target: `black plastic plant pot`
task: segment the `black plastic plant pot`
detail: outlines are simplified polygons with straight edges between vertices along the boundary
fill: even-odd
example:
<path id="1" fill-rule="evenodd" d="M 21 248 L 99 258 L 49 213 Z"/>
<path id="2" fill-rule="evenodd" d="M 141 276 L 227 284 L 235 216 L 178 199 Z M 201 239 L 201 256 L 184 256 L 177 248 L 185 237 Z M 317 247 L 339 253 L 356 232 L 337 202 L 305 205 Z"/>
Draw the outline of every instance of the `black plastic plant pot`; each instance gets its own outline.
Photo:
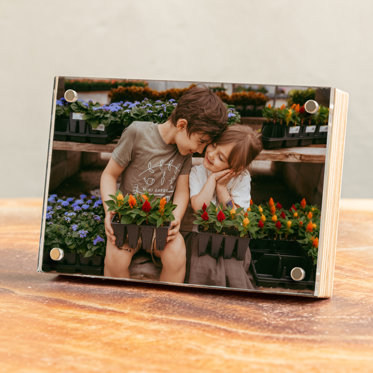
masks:
<path id="1" fill-rule="evenodd" d="M 69 119 L 67 118 L 56 118 L 55 123 L 55 125 L 54 130 L 60 132 L 67 132 L 69 128 Z"/>
<path id="2" fill-rule="evenodd" d="M 142 247 L 146 250 L 150 250 L 152 245 L 152 241 L 154 232 L 154 226 L 147 226 L 145 225 L 140 227 L 140 232 L 142 243 Z"/>
<path id="3" fill-rule="evenodd" d="M 77 256 L 75 252 L 67 251 L 64 252 L 63 264 L 74 265 L 75 265 L 77 260 Z"/>
<path id="4" fill-rule="evenodd" d="M 128 243 L 130 248 L 136 248 L 138 244 L 139 234 L 139 226 L 135 224 L 128 224 L 126 226 L 128 237 Z"/>
<path id="5" fill-rule="evenodd" d="M 312 144 L 315 136 L 316 126 L 303 126 L 301 129 L 299 146 L 307 146 Z"/>
<path id="6" fill-rule="evenodd" d="M 113 217 L 111 224 L 114 231 L 114 234 L 116 238 L 115 244 L 117 247 L 121 247 L 123 246 L 126 235 L 126 225 L 121 223 L 116 222 L 114 221 L 116 217 Z"/>
<path id="7" fill-rule="evenodd" d="M 211 246 L 211 256 L 215 258 L 218 258 L 219 256 L 222 243 L 224 236 L 220 234 L 213 233 L 212 235 Z"/>
<path id="8" fill-rule="evenodd" d="M 317 125 L 316 131 L 314 137 L 313 143 L 316 144 L 326 144 L 327 141 L 328 127 L 327 125 Z"/>
<path id="9" fill-rule="evenodd" d="M 224 239 L 224 250 L 223 255 L 224 259 L 229 259 L 232 257 L 236 244 L 237 240 L 237 237 L 233 236 L 225 236 Z"/>
<path id="10" fill-rule="evenodd" d="M 93 267 L 102 266 L 103 264 L 103 257 L 98 255 L 96 255 L 89 257 L 85 257 L 82 255 L 80 255 L 79 258 L 80 265 L 85 266 L 95 266 Z"/>
<path id="11" fill-rule="evenodd" d="M 268 240 L 262 239 L 251 239 L 250 242 L 250 250 L 253 251 L 266 251 L 268 247 Z"/>
<path id="12" fill-rule="evenodd" d="M 246 254 L 246 252 L 249 246 L 250 238 L 246 237 L 239 237 L 238 240 L 237 245 L 236 258 L 239 260 L 243 260 Z"/>
<path id="13" fill-rule="evenodd" d="M 289 126 L 291 127 L 286 127 L 285 134 L 286 139 L 284 143 L 284 147 L 297 147 L 299 143 L 299 140 L 300 126 Z"/>
<path id="14" fill-rule="evenodd" d="M 269 138 L 262 136 L 262 140 L 263 148 L 266 149 L 273 149 L 282 148 L 284 143 L 283 139 L 271 138 Z"/>
<path id="15" fill-rule="evenodd" d="M 165 247 L 167 242 L 168 231 L 170 226 L 170 224 L 167 226 L 161 226 L 157 228 L 156 229 L 156 250 L 160 250 L 160 251 L 164 250 Z"/>
<path id="16" fill-rule="evenodd" d="M 201 256 L 206 254 L 207 253 L 207 249 L 211 238 L 211 233 L 205 232 L 199 232 L 198 235 L 198 255 Z"/>

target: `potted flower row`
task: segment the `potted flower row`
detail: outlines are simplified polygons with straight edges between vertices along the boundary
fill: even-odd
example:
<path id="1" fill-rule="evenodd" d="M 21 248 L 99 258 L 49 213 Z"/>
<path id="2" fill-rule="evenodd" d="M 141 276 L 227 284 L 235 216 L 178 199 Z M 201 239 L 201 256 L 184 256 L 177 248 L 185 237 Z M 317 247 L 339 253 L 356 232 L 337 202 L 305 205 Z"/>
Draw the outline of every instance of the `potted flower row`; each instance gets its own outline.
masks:
<path id="1" fill-rule="evenodd" d="M 128 237 L 128 244 L 130 248 L 137 248 L 139 238 L 141 237 L 142 247 L 147 250 L 151 250 L 154 239 L 156 250 L 163 250 L 167 242 L 168 231 L 170 224 L 174 219 L 173 210 L 177 207 L 171 201 L 167 202 L 166 198 L 159 198 L 147 193 L 134 195 L 128 194 L 124 196 L 121 191 L 117 191 L 115 195 L 110 195 L 110 199 L 104 202 L 108 205 L 108 211 L 115 212 L 112 221 L 112 225 L 116 239 L 116 246 L 121 248 Z"/>
<path id="2" fill-rule="evenodd" d="M 305 146 L 314 143 L 326 143 L 328 127 L 329 109 L 320 105 L 318 112 L 313 115 L 307 113 L 303 105 L 293 104 L 290 108 L 283 105 L 279 108 L 275 108 L 269 105 L 263 109 L 262 114 L 267 120 L 263 123 L 262 130 L 262 135 L 263 147 L 266 149 L 285 147 Z"/>
<path id="3" fill-rule="evenodd" d="M 307 204 L 305 198 L 299 203 L 294 204 L 288 209 L 284 209 L 280 203 L 275 203 L 272 198 L 268 202 L 258 205 L 253 204 L 249 209 L 260 217 L 258 225 L 259 229 L 256 233 L 255 238 L 251 240 L 250 247 L 252 258 L 251 266 L 258 286 L 282 286 L 302 289 L 306 288 L 313 289 L 314 285 L 315 268 L 317 260 L 318 241 L 320 226 L 320 211 L 317 206 Z M 292 275 L 292 270 L 303 272 L 303 276 L 297 279 Z"/>
<path id="4" fill-rule="evenodd" d="M 83 194 L 78 198 L 70 197 L 59 197 L 55 194 L 49 195 L 45 218 L 46 223 L 45 230 L 44 245 L 43 270 L 72 273 L 102 274 L 106 243 L 104 224 L 104 211 L 101 199 L 94 196 L 87 196 Z M 51 256 L 51 250 L 57 250 L 62 254 L 56 257 Z"/>
<path id="5" fill-rule="evenodd" d="M 65 90 L 70 89 L 74 90 L 78 92 L 103 91 L 108 91 L 114 88 L 117 88 L 121 86 L 126 87 L 130 87 L 134 86 L 141 87 L 145 87 L 149 84 L 145 81 L 128 80 L 116 79 L 66 79 L 64 84 Z"/>
<path id="6" fill-rule="evenodd" d="M 305 198 L 299 203 L 294 204 L 288 209 L 284 209 L 282 205 L 271 198 L 267 203 L 257 205 L 252 202 L 249 208 L 245 210 L 241 208 L 228 210 L 221 205 L 216 206 L 212 203 L 208 206 L 204 205 L 201 210 L 196 212 L 194 223 L 198 225 L 199 233 L 199 255 L 209 254 L 214 257 L 221 255 L 225 258 L 235 257 L 243 260 L 248 244 L 251 250 L 253 271 L 258 284 L 266 286 L 281 283 L 293 284 L 294 280 L 290 276 L 290 271 L 296 264 L 304 270 L 306 274 L 305 278 L 300 281 L 297 286 L 314 286 L 313 280 L 317 258 L 318 238 L 320 226 L 320 209 L 316 206 L 307 204 Z M 245 238 L 246 242 L 241 241 Z"/>

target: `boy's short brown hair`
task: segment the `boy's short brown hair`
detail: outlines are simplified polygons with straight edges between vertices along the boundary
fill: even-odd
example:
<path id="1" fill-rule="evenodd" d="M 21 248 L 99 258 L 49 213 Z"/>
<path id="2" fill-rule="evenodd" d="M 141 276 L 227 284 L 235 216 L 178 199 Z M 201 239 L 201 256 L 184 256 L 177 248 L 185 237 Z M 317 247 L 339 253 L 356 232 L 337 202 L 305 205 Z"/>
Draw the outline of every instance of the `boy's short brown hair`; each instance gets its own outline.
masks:
<path id="1" fill-rule="evenodd" d="M 237 124 L 228 127 L 216 142 L 216 144 L 221 145 L 231 143 L 235 143 L 228 158 L 229 167 L 236 172 L 240 172 L 248 168 L 250 164 L 262 150 L 262 144 L 260 135 L 251 128 L 249 126 Z"/>
<path id="2" fill-rule="evenodd" d="M 193 86 L 184 93 L 179 100 L 177 105 L 170 117 L 171 122 L 175 125 L 179 119 L 183 119 L 187 120 L 187 131 L 188 135 L 195 133 L 202 133 L 208 136 L 213 141 L 215 141 L 227 127 L 228 114 L 226 106 L 218 96 L 205 87 Z"/>

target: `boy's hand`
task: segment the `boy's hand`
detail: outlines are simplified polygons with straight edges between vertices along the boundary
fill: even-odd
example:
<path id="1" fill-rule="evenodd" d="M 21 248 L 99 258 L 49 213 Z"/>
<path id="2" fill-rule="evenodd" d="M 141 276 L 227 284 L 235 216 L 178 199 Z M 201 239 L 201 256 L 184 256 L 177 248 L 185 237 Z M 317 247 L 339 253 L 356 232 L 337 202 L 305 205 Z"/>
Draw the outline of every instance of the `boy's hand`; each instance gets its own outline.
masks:
<path id="1" fill-rule="evenodd" d="M 111 221 L 115 213 L 112 211 L 106 213 L 104 224 L 105 226 L 105 232 L 108 240 L 114 244 L 115 244 L 116 238 L 114 234 L 113 227 L 112 229 Z"/>
<path id="2" fill-rule="evenodd" d="M 176 237 L 179 232 L 181 220 L 177 217 L 174 218 L 176 219 L 172 221 L 169 229 L 168 232 L 167 242 L 169 242 L 176 238 Z"/>

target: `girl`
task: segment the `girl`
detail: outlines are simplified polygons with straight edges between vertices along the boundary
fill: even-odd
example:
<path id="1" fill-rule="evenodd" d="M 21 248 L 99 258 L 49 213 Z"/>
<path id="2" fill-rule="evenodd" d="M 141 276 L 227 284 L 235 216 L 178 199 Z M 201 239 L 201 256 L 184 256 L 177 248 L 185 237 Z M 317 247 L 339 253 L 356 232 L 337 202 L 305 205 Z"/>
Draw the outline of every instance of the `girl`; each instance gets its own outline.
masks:
<path id="1" fill-rule="evenodd" d="M 262 151 L 262 144 L 259 136 L 250 127 L 243 125 L 235 125 L 229 127 L 216 142 L 207 146 L 202 164 L 192 168 L 189 179 L 192 210 L 196 211 L 202 208 L 203 204 L 209 205 L 210 202 L 221 203 L 231 208 L 239 207 L 248 208 L 250 204 L 251 179 L 248 168 L 253 159 Z M 208 255 L 198 257 L 198 233 L 191 233 L 186 239 L 187 250 L 191 258 L 190 262 L 188 283 L 240 288 L 253 288 L 250 275 L 248 271 L 251 257 L 249 249 L 243 262 L 234 258 L 226 259 L 220 257 L 216 259 Z"/>

